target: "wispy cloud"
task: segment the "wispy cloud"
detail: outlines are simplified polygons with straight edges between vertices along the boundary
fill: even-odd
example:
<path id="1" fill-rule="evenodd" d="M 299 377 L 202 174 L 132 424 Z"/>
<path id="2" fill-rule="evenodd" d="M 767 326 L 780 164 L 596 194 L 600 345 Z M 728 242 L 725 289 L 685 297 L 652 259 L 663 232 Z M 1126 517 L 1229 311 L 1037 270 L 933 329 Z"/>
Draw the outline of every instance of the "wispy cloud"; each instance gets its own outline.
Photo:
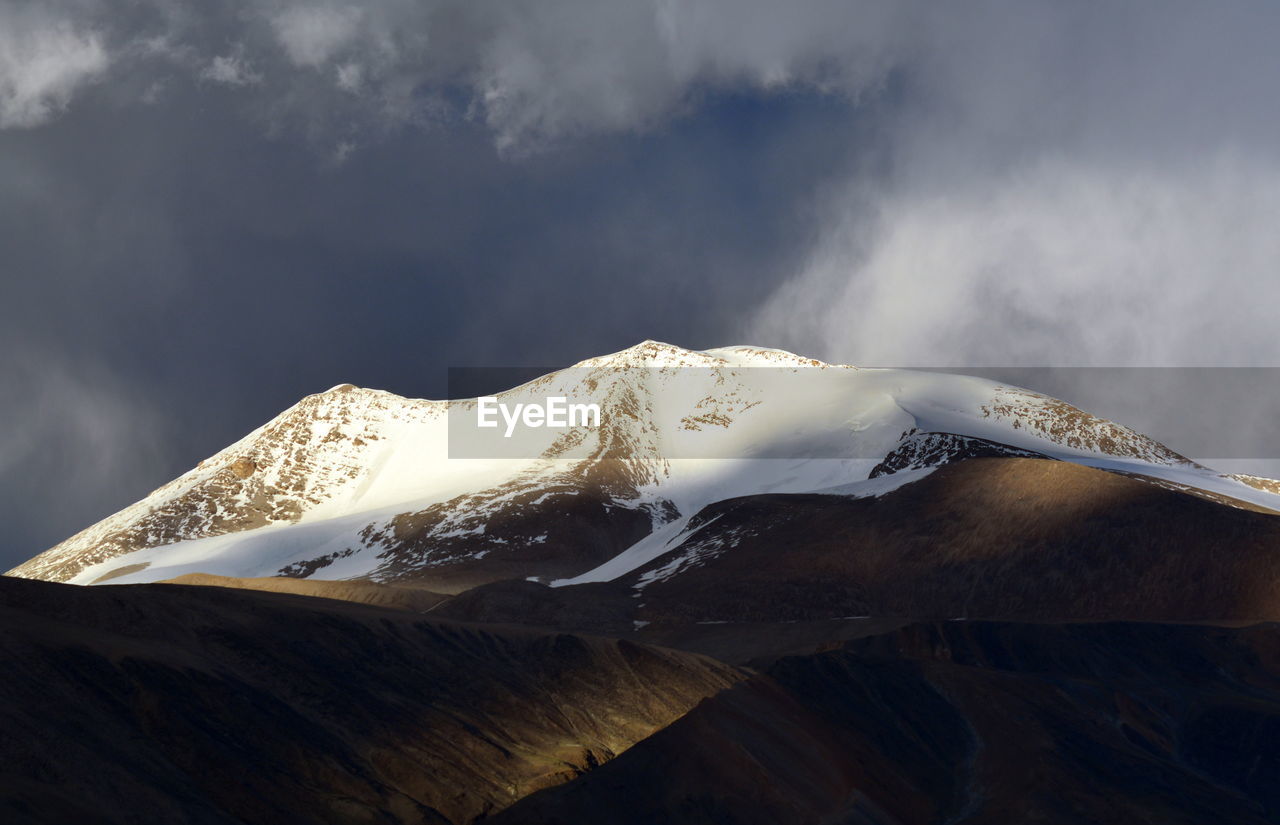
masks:
<path id="1" fill-rule="evenodd" d="M 109 60 L 100 35 L 96 31 L 78 29 L 71 21 L 32 10 L 0 9 L 0 128 L 29 128 L 41 125 L 64 110 L 81 88 L 99 78 L 107 68 Z"/>
<path id="2" fill-rule="evenodd" d="M 262 76 L 253 69 L 242 54 L 234 52 L 226 55 L 215 56 L 210 62 L 200 73 L 200 78 L 229 86 L 247 86 L 262 82 Z"/>
<path id="3" fill-rule="evenodd" d="M 289 7 L 272 17 L 271 22 L 276 38 L 293 64 L 302 67 L 314 67 L 324 64 L 357 36 L 361 17 L 360 8 L 352 6 L 336 8 L 306 4 Z"/>
<path id="4" fill-rule="evenodd" d="M 1272 230 L 1280 216 L 1280 164 L 1277 159 L 1220 148 L 1186 166 L 1146 168 L 1116 160 L 1043 157 L 942 186 L 883 186 L 854 178 L 831 197 L 823 234 L 799 274 L 781 287 L 757 318 L 756 334 L 800 349 L 868 365 L 1064 364 L 1251 365 L 1280 363 L 1280 341 L 1274 334 L 1274 309 L 1280 302 L 1280 235 Z"/>
<path id="5" fill-rule="evenodd" d="M 172 56 L 203 79 L 240 87 L 279 108 L 316 112 L 338 107 L 346 120 L 359 113 L 369 128 L 422 120 L 423 109 L 438 110 L 441 99 L 453 101 L 455 118 L 470 117 L 486 123 L 500 149 L 518 154 L 575 136 L 650 128 L 697 105 L 698 95 L 717 88 L 779 90 L 809 86 L 855 96 L 879 84 L 907 46 L 910 16 L 894 4 L 809 2 L 787 7 L 775 3 L 708 0 L 690 3 L 559 0 L 533 4 L 452 0 L 423 3 L 382 0 L 359 4 L 277 2 L 206 5 L 191 2 L 152 0 L 137 5 L 151 12 L 122 17 L 105 5 L 83 4 L 76 15 L 101 36 L 53 29 L 41 53 L 60 54 L 60 79 L 26 82 L 23 100 L 44 101 L 39 117 L 45 119 L 66 103 L 78 77 L 100 73 L 110 59 L 119 63 L 118 79 L 172 69 L 155 57 Z M 43 73 L 35 52 L 12 56 L 13 71 L 27 78 Z M 332 66 L 337 84 L 315 84 L 315 70 Z M 364 108 L 351 109 L 356 90 Z M 229 55 L 225 43 L 238 44 Z"/>

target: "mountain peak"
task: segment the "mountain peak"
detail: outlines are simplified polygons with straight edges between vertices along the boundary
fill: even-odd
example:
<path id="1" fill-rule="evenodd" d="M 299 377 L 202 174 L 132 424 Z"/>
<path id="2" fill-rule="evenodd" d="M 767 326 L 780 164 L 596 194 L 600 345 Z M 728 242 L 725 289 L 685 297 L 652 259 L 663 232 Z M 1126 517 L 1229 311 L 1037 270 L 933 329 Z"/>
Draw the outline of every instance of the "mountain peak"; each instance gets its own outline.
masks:
<path id="1" fill-rule="evenodd" d="M 591 368 L 609 367 L 630 368 L 685 366 L 708 366 L 714 361 L 702 353 L 655 340 L 646 340 L 615 353 L 590 358 L 578 363 L 574 367 Z"/>
<path id="2" fill-rule="evenodd" d="M 713 367 L 734 366 L 789 367 L 805 366 L 810 367 L 844 366 L 829 364 L 781 349 L 744 345 L 736 345 L 699 351 L 687 349 L 660 341 L 648 339 L 618 352 L 585 360 L 576 365 L 580 367 Z"/>

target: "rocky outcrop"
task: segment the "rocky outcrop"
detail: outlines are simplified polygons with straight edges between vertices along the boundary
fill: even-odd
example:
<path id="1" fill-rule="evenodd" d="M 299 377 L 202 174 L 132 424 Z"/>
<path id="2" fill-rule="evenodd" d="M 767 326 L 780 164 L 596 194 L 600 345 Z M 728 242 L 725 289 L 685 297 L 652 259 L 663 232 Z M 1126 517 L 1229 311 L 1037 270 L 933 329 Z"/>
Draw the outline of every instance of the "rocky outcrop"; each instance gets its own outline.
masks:
<path id="1" fill-rule="evenodd" d="M 869 478 L 877 478 L 903 471 L 936 467 L 970 458 L 1011 457 L 1036 458 L 1047 458 L 1043 454 L 1016 448 L 979 438 L 946 433 L 909 431 L 889 454 L 870 471 Z"/>

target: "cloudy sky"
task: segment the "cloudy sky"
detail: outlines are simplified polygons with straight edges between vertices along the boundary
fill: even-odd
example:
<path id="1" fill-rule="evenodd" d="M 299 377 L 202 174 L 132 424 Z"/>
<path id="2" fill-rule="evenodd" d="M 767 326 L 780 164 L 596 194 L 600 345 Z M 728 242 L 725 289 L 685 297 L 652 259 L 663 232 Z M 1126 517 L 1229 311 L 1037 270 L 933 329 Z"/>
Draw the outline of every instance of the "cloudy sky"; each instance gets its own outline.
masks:
<path id="1" fill-rule="evenodd" d="M 754 342 L 848 363 L 883 365 L 1035 365 L 1280 366 L 1280 107 L 1280 4 L 1140 2 L 753 2 L 749 0 L 362 0 L 358 3 L 284 0 L 0 0 L 0 416 L 0 565 L 18 562 L 157 486 L 307 394 L 346 381 L 415 396 L 441 396 L 448 365 L 559 365 L 652 338 L 692 347 Z"/>

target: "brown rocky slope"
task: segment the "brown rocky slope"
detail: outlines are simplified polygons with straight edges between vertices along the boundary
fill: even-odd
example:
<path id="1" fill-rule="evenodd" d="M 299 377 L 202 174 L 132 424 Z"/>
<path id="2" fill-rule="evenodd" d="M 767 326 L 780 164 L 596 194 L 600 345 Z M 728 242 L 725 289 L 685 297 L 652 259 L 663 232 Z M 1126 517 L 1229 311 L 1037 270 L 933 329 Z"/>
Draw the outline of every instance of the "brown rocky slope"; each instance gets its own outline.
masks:
<path id="1" fill-rule="evenodd" d="M 426 612 L 447 600 L 448 596 L 418 587 L 381 584 L 365 580 L 334 581 L 277 577 L 240 578 L 205 574 L 188 574 L 164 582 L 170 584 L 234 588 L 300 595 L 354 602 L 376 606 Z"/>
<path id="2" fill-rule="evenodd" d="M 613 757 L 741 677 L 739 671 L 702 657 L 615 640 L 429 621 L 420 614 L 293 595 L 177 585 L 78 587 L 3 577 L 0 587 L 0 787 L 0 820 L 9 823 L 466 823 Z"/>

